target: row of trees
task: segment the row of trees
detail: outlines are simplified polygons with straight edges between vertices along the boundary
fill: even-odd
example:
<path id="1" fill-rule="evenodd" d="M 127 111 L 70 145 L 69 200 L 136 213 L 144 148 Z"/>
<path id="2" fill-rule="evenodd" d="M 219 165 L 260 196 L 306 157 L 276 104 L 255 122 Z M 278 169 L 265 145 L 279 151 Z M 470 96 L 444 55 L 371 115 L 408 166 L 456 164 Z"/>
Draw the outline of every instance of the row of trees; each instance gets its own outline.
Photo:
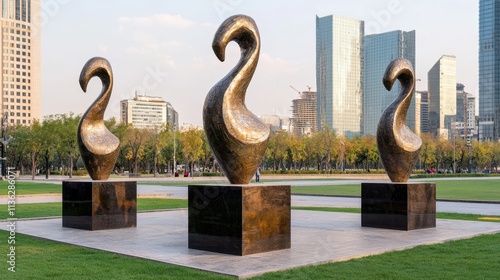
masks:
<path id="1" fill-rule="evenodd" d="M 173 165 L 174 158 L 192 170 L 199 168 L 208 171 L 218 171 L 203 131 L 194 129 L 179 132 L 175 132 L 168 126 L 156 129 L 140 129 L 119 123 L 114 118 L 105 122 L 107 127 L 120 139 L 121 146 L 115 172 L 120 173 L 127 171 L 134 173 L 172 173 L 175 169 Z M 368 171 L 382 168 L 374 135 L 356 136 L 351 139 L 339 136 L 326 127 L 321 131 L 308 136 L 296 137 L 283 131 L 272 134 L 262 164 L 264 169 L 281 170 L 307 170 L 312 169 L 329 171 L 333 170 L 360 169 Z M 25 173 L 31 172 L 33 178 L 40 171 L 49 176 L 49 172 L 56 170 L 71 177 L 75 171 L 80 173 L 84 167 L 79 155 L 76 138 L 76 130 L 81 116 L 70 114 L 68 115 L 53 115 L 45 117 L 43 123 L 35 122 L 31 127 L 23 126 L 9 127 L 8 134 L 16 138 L 7 149 L 7 164 Z M 431 168 L 453 170 L 453 162 L 456 161 L 456 171 L 469 169 L 469 161 L 478 168 L 496 169 L 500 159 L 500 142 L 480 142 L 472 141 L 470 148 L 466 141 L 458 137 L 452 141 L 434 138 L 430 135 L 424 133 L 421 137 L 423 142 L 417 169 L 427 170 Z"/>
<path id="2" fill-rule="evenodd" d="M 201 160 L 206 167 L 212 156 L 205 138 L 203 131 L 193 129 L 181 132 L 175 132 L 168 126 L 155 129 L 139 129 L 132 126 L 119 123 L 113 118 L 104 122 L 109 130 L 120 139 L 121 145 L 119 154 L 115 167 L 115 172 L 120 173 L 127 171 L 133 173 L 148 173 L 173 172 L 173 168 L 174 151 L 177 163 L 181 162 L 187 166 L 200 165 Z M 77 127 L 81 117 L 73 114 L 65 115 L 47 115 L 42 123 L 35 121 L 31 127 L 23 126 L 9 127 L 8 134 L 16 138 L 7 148 L 7 165 L 18 169 L 24 174 L 29 171 L 33 178 L 38 173 L 45 173 L 47 179 L 51 171 L 57 171 L 64 175 L 72 176 L 74 171 L 81 173 L 84 168 L 78 149 L 76 135 Z"/>

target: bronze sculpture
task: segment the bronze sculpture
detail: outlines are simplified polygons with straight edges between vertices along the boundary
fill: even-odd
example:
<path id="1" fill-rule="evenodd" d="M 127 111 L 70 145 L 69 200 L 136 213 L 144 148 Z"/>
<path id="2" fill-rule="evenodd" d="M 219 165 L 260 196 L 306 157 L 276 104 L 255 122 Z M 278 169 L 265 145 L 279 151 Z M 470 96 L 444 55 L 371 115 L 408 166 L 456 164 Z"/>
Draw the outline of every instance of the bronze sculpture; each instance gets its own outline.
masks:
<path id="1" fill-rule="evenodd" d="M 406 182 L 411 174 L 412 170 L 415 166 L 422 143 L 421 139 L 410 130 L 406 123 L 407 112 L 412 99 L 415 83 L 413 68 L 410 62 L 405 59 L 396 59 L 389 64 L 385 72 L 383 79 L 383 83 L 387 90 L 391 90 L 396 78 L 400 81 L 402 87 L 395 101 L 386 108 L 380 119 L 377 130 L 377 145 L 382 162 L 387 173 L 392 182 Z"/>
<path id="2" fill-rule="evenodd" d="M 86 63 L 81 72 L 79 80 L 82 89 L 85 93 L 88 83 L 92 77 L 96 76 L 101 79 L 103 87 L 101 93 L 83 115 L 78 126 L 77 135 L 78 145 L 82 158 L 92 180 L 107 180 L 117 159 L 119 150 L 120 142 L 118 138 L 114 135 L 105 127 L 103 119 L 105 110 L 107 106 L 112 92 L 113 82 L 113 76 L 111 67 L 109 63 L 106 59 L 99 57 L 94 57 Z"/>
<path id="3" fill-rule="evenodd" d="M 269 128 L 247 109 L 244 102 L 246 91 L 257 65 L 260 51 L 260 36 L 256 24 L 252 18 L 242 15 L 236 15 L 225 20 L 216 32 L 213 40 L 212 47 L 216 55 L 221 61 L 225 61 L 225 51 L 227 44 L 231 41 L 237 42 L 241 50 L 240 60 L 232 70 L 210 90 L 205 100 L 203 111 L 203 118 L 204 128 L 209 144 L 214 155 L 231 184 L 248 184 L 255 173 L 262 159 L 267 146 L 270 133 Z"/>

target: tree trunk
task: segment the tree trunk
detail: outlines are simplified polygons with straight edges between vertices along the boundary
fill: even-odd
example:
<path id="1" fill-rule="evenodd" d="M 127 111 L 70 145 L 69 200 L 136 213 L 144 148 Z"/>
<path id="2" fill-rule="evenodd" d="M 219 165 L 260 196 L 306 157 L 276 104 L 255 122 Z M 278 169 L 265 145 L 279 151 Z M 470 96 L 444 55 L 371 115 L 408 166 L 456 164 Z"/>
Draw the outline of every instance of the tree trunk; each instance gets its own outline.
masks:
<path id="1" fill-rule="evenodd" d="M 73 172 L 73 160 L 71 154 L 69 156 L 69 178 L 72 178 Z"/>
<path id="2" fill-rule="evenodd" d="M 36 154 L 34 153 L 32 153 L 31 157 L 32 169 L 31 167 L 32 171 L 32 180 L 36 179 L 35 178 L 36 170 Z"/>
<path id="3" fill-rule="evenodd" d="M 157 173 L 157 155 L 155 152 L 154 159 L 154 165 L 153 169 L 154 177 L 158 176 L 156 175 Z"/>
<path id="4" fill-rule="evenodd" d="M 47 180 L 49 177 L 49 173 L 50 173 L 48 165 L 49 165 L 49 156 L 47 154 L 48 154 L 47 151 L 45 156 L 44 155 L 45 160 L 46 176 L 45 176 Z"/>

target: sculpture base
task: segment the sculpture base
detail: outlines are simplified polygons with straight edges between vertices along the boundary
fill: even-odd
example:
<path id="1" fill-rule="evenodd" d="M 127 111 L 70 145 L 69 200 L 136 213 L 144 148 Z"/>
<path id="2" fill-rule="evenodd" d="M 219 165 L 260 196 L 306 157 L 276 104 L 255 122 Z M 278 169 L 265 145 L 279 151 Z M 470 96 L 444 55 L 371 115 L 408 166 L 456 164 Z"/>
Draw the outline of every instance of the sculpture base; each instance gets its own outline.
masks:
<path id="1" fill-rule="evenodd" d="M 436 187 L 435 183 L 362 183 L 362 194 L 361 223 L 363 227 L 371 227 L 402 230 L 412 230 L 416 229 L 436 227 Z"/>
<path id="2" fill-rule="evenodd" d="M 91 230 L 98 230 L 136 227 L 137 221 L 137 182 L 133 181 L 103 181 L 81 180 L 73 180 L 71 181 L 63 181 L 62 198 L 62 223 L 63 227 Z"/>
<path id="3" fill-rule="evenodd" d="M 246 255 L 290 248 L 291 240 L 291 225 L 290 221 L 291 215 L 290 209 L 291 201 L 290 185 L 260 185 L 189 185 L 188 190 L 188 209 L 189 221 L 188 226 L 189 230 L 188 239 L 188 248 L 237 255 Z"/>

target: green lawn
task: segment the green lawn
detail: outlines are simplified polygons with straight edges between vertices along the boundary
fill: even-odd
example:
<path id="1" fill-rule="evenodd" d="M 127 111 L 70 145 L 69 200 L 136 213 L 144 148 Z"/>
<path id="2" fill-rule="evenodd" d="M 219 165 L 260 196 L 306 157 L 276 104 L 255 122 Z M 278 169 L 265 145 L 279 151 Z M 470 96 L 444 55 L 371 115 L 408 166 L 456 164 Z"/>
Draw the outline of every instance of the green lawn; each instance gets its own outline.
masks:
<path id="1" fill-rule="evenodd" d="M 15 185 L 16 189 L 16 195 L 40 194 L 58 194 L 62 193 L 62 185 L 59 183 L 56 184 L 52 183 L 47 183 L 25 182 L 21 182 L 17 181 Z M 0 195 L 7 195 L 8 182 L 4 181 L 0 181 Z"/>
<path id="2" fill-rule="evenodd" d="M 488 180 L 467 180 L 464 179 L 460 180 L 436 181 L 436 195 L 438 199 L 452 199 L 475 200 L 500 200 L 500 179 Z M 292 194 L 310 194 L 333 195 L 344 195 L 361 196 L 361 188 L 359 184 L 351 184 L 347 185 L 314 186 L 292 186 Z"/>
<path id="3" fill-rule="evenodd" d="M 22 204 L 16 204 L 16 218 L 32 218 L 41 217 L 62 216 L 62 209 L 61 202 L 54 202 L 50 203 L 44 203 Z M 138 211 L 157 210 L 171 209 L 182 208 L 187 208 L 187 200 L 179 199 L 146 198 L 138 198 L 137 203 L 137 207 Z M 3 208 L 0 212 L 0 219 L 7 219 L 8 217 L 6 210 L 7 210 L 7 206 L 5 204 Z"/>
<path id="4" fill-rule="evenodd" d="M 433 245 L 419 246 L 408 250 L 391 252 L 347 261 L 311 266 L 277 272 L 269 273 L 250 279 L 413 279 L 499 279 L 500 275 L 499 265 L 500 261 L 500 234 L 479 236 L 474 238 Z M 39 239 L 16 233 L 16 273 L 7 271 L 8 264 L 3 261 L 2 279 L 189 279 L 234 279 L 225 276 L 136 258 Z M 0 249 L 3 254 L 8 252 L 7 242 L 0 242 Z M 8 232 L 0 230 L 0 240 L 7 240 Z"/>

